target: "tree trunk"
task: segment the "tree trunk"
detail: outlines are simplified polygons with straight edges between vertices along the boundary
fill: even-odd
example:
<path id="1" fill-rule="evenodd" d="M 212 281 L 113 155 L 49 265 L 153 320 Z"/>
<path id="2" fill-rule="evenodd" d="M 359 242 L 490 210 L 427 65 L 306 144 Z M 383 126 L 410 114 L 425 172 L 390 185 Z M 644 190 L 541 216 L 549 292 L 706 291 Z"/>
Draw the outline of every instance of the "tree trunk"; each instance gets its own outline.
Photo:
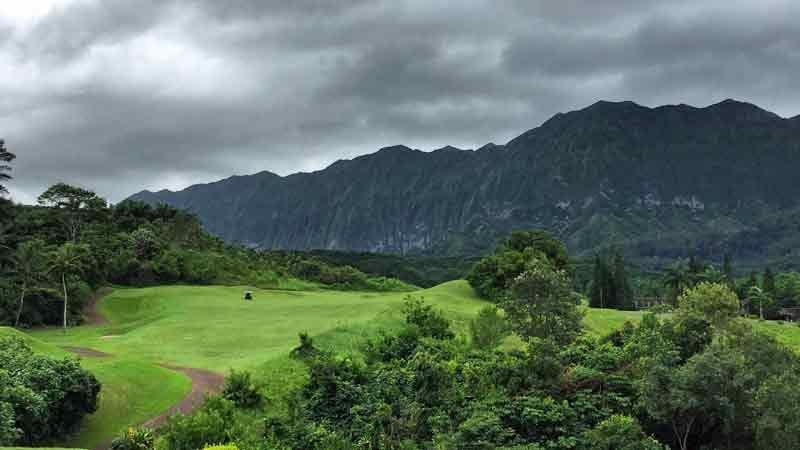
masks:
<path id="1" fill-rule="evenodd" d="M 23 311 L 25 294 L 26 294 L 26 285 L 27 284 L 23 283 L 21 295 L 20 297 L 19 308 L 17 313 L 14 328 L 18 327 L 19 325 L 20 318 Z"/>
<path id="2" fill-rule="evenodd" d="M 763 310 L 763 300 L 759 300 L 759 305 L 760 319 L 762 320 L 764 319 Z"/>
<path id="3" fill-rule="evenodd" d="M 62 272 L 62 283 L 64 295 L 64 299 L 63 320 L 63 332 L 66 333 L 67 327 L 67 314 L 68 296 L 65 278 L 65 274 Z"/>

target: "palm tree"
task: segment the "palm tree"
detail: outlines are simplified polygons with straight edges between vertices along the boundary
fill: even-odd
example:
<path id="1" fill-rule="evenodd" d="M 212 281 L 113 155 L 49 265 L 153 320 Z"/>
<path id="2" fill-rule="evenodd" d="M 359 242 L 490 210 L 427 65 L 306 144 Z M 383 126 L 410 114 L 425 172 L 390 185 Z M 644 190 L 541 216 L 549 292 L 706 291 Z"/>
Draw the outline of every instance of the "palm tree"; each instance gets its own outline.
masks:
<path id="1" fill-rule="evenodd" d="M 689 286 L 691 277 L 689 272 L 689 268 L 684 260 L 679 260 L 667 267 L 664 274 L 663 284 L 669 288 L 671 288 L 677 298 L 684 289 Z"/>
<path id="2" fill-rule="evenodd" d="M 769 304 L 772 300 L 770 296 L 759 286 L 752 286 L 748 291 L 748 295 L 747 300 L 751 303 L 758 302 L 759 306 L 759 313 L 760 319 L 764 320 L 763 308 L 765 303 Z"/>
<path id="3" fill-rule="evenodd" d="M 68 276 L 81 273 L 83 269 L 83 259 L 87 250 L 84 245 L 67 242 L 54 251 L 51 255 L 50 267 L 50 271 L 60 278 L 63 290 L 64 303 L 63 314 L 63 327 L 65 333 L 67 326 L 68 295 L 67 284 L 66 280 Z"/>
<path id="4" fill-rule="evenodd" d="M 23 311 L 25 297 L 28 290 L 33 287 L 42 277 L 46 271 L 44 258 L 45 250 L 43 241 L 37 239 L 25 242 L 21 244 L 15 253 L 12 258 L 13 267 L 17 277 L 21 283 L 21 291 L 18 311 L 16 317 L 14 326 L 18 328 L 21 315 Z"/>

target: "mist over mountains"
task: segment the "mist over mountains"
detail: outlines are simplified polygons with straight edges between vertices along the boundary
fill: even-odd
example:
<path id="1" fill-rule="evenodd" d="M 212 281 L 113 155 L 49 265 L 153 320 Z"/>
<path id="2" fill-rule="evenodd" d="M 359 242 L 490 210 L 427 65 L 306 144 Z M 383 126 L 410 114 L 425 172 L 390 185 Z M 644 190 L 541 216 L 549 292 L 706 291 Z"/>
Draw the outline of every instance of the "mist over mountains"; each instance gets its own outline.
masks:
<path id="1" fill-rule="evenodd" d="M 318 172 L 281 176 L 268 172 L 230 178 L 177 191 L 139 192 L 130 198 L 151 203 L 163 202 L 196 213 L 209 231 L 227 240 L 261 248 L 302 249 L 329 249 L 446 255 L 475 255 L 493 247 L 497 238 L 516 228 L 545 228 L 566 242 L 572 253 L 587 255 L 616 244 L 637 260 L 654 261 L 695 253 L 714 259 L 727 252 L 742 260 L 759 259 L 791 265 L 798 259 L 800 236 L 800 170 L 800 117 L 784 118 L 749 103 L 727 100 L 701 109 L 681 104 L 649 108 L 630 102 L 598 102 L 582 110 L 559 114 L 503 145 L 488 144 L 474 151 L 447 147 L 427 153 L 398 145 L 350 160 L 341 160 Z"/>

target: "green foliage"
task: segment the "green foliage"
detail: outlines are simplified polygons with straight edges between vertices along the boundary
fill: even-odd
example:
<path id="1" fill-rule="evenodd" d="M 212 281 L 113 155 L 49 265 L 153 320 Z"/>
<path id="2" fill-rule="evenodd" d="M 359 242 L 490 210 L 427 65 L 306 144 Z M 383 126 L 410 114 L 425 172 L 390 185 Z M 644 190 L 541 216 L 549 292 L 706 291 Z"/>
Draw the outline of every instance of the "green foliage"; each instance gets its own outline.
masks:
<path id="1" fill-rule="evenodd" d="M 134 255 L 141 260 L 150 260 L 159 254 L 163 245 L 153 231 L 148 228 L 138 228 L 130 234 L 129 239 Z"/>
<path id="2" fill-rule="evenodd" d="M 30 347 L 20 337 L 0 337 L 0 418 L 0 429 L 7 443 L 10 439 L 15 444 L 34 445 L 48 442 L 73 432 L 87 414 L 96 411 L 100 386 L 96 378 L 81 367 L 75 359 L 57 360 L 33 353 Z M 9 428 L 10 420 L 14 420 L 14 426 Z"/>
<path id="3" fill-rule="evenodd" d="M 224 398 L 232 402 L 238 407 L 243 408 L 258 408 L 263 402 L 263 398 L 259 390 L 252 381 L 251 372 L 231 370 L 229 374 L 225 379 L 222 394 Z"/>
<path id="4" fill-rule="evenodd" d="M 756 450 L 790 450 L 800 448 L 800 436 L 797 432 L 800 427 L 800 392 L 798 388 L 800 381 L 795 373 L 787 373 L 769 378 L 759 389 L 755 398 L 755 408 Z"/>
<path id="5" fill-rule="evenodd" d="M 20 294 L 19 307 L 16 315 L 14 319 L 14 326 L 19 326 L 20 320 L 25 306 L 24 302 L 27 291 L 37 289 L 45 277 L 46 269 L 46 261 L 45 256 L 46 252 L 44 242 L 38 239 L 34 239 L 20 244 L 12 259 L 13 263 L 13 273 L 20 284 Z"/>
<path id="6" fill-rule="evenodd" d="M 513 286 L 513 295 L 501 304 L 513 330 L 524 339 L 530 340 L 534 338 L 551 339 L 561 344 L 569 343 L 580 333 L 582 316 L 565 273 L 552 267 L 548 260 L 536 259 L 529 264 L 529 269 L 515 279 Z"/>
<path id="7" fill-rule="evenodd" d="M 740 310 L 740 302 L 735 293 L 727 286 L 723 284 L 703 282 L 695 287 L 686 290 L 678 299 L 678 308 L 677 313 L 680 318 L 690 315 L 696 315 L 709 322 L 714 326 L 720 327 L 725 325 L 732 319 L 738 315 Z"/>
<path id="8" fill-rule="evenodd" d="M 446 257 L 373 253 L 321 250 L 313 250 L 307 253 L 318 258 L 330 265 L 337 266 L 350 265 L 371 276 L 379 276 L 401 280 L 412 285 L 427 288 L 435 286 L 445 282 L 463 278 L 480 258 L 476 257 Z"/>
<path id="9" fill-rule="evenodd" d="M 455 335 L 450 329 L 450 323 L 440 311 L 433 310 L 433 306 L 425 304 L 423 299 L 407 296 L 405 302 L 403 310 L 406 317 L 406 323 L 414 326 L 418 329 L 421 336 L 437 339 L 452 339 Z"/>
<path id="10" fill-rule="evenodd" d="M 322 259 L 315 256 L 308 256 L 298 252 L 287 253 L 279 252 L 271 252 L 272 255 L 284 261 L 289 272 L 299 278 L 320 283 L 337 289 L 350 290 L 381 291 L 404 291 L 413 290 L 413 287 L 397 279 L 382 276 L 372 277 L 349 265 L 335 266 L 327 263 Z"/>
<path id="11" fill-rule="evenodd" d="M 16 425 L 15 414 L 13 405 L 4 401 L 0 401 L 0 446 L 12 446 L 19 438 L 21 434 L 21 430 Z"/>
<path id="12" fill-rule="evenodd" d="M 589 297 L 589 305 L 596 308 L 634 309 L 633 290 L 626 268 L 624 257 L 620 251 L 616 250 L 611 257 L 596 255 Z"/>
<path id="13" fill-rule="evenodd" d="M 646 435 L 635 418 L 623 415 L 614 415 L 600 423 L 593 429 L 587 432 L 588 450 L 668 450 L 668 447 L 660 443 L 653 438 Z"/>
<path id="14" fill-rule="evenodd" d="M 153 431 L 147 428 L 129 428 L 120 436 L 113 440 L 110 447 L 110 450 L 151 450 L 154 448 L 155 438 Z"/>
<path id="15" fill-rule="evenodd" d="M 476 318 L 470 321 L 469 329 L 472 344 L 479 349 L 484 350 L 491 350 L 497 347 L 510 333 L 509 325 L 501 314 L 496 306 L 486 306 L 480 310 Z"/>
<path id="16" fill-rule="evenodd" d="M 244 434 L 240 428 L 245 422 L 239 422 L 241 417 L 233 403 L 220 397 L 208 397 L 199 410 L 188 416 L 179 414 L 170 418 L 164 426 L 160 429 L 156 447 L 171 450 L 195 450 L 221 442 L 236 442 L 242 438 Z"/>
<path id="17" fill-rule="evenodd" d="M 77 243 L 81 236 L 87 223 L 93 219 L 97 219 L 105 213 L 107 208 L 106 201 L 91 191 L 62 183 L 57 183 L 49 188 L 37 198 L 39 204 L 54 209 L 57 217 L 61 224 L 67 240 Z"/>
<path id="18" fill-rule="evenodd" d="M 304 359 L 314 357 L 320 355 L 320 350 L 315 347 L 312 339 L 307 332 L 300 332 L 298 336 L 300 341 L 299 345 L 290 352 L 290 357 L 298 359 Z"/>
<path id="19" fill-rule="evenodd" d="M 506 298 L 515 279 L 528 268 L 527 265 L 532 261 L 540 258 L 548 260 L 553 267 L 566 273 L 570 270 L 569 261 L 564 244 L 542 231 L 535 230 L 531 231 L 514 231 L 510 237 L 501 243 L 494 254 L 480 260 L 468 275 L 467 279 L 479 296 L 498 302 Z"/>

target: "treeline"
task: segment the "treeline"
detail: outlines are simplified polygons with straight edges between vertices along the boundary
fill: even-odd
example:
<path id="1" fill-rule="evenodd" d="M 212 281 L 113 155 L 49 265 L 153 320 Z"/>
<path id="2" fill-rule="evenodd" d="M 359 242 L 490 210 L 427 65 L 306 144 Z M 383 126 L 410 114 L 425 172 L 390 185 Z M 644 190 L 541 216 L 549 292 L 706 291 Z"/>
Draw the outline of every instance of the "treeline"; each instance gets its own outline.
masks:
<path id="1" fill-rule="evenodd" d="M 315 253 L 272 250 L 263 252 L 264 255 L 279 266 L 285 268 L 291 275 L 301 279 L 320 283 L 333 288 L 345 290 L 390 291 L 413 291 L 416 287 L 397 277 L 367 274 L 355 267 L 344 263 L 345 259 L 332 261 L 328 258 L 320 257 Z"/>
<path id="2" fill-rule="evenodd" d="M 599 339 L 584 333 L 581 312 L 561 245 L 542 233 L 527 232 L 511 236 L 500 253 L 517 252 L 525 256 L 523 272 L 514 275 L 507 289 L 494 298 L 502 310 L 488 306 L 471 322 L 468 335 L 459 335 L 443 313 L 413 296 L 406 301 L 404 326 L 365 341 L 358 353 L 336 354 L 317 348 L 310 337 L 301 333 L 300 345 L 290 354 L 308 367 L 308 379 L 289 395 L 285 407 L 267 407 L 248 377 L 237 374 L 220 397 L 209 399 L 195 415 L 175 418 L 150 438 L 149 448 L 194 449 L 222 441 L 240 449 L 392 449 L 663 450 L 668 449 L 785 450 L 800 448 L 798 394 L 800 357 L 773 338 L 755 331 L 739 315 L 741 303 L 728 284 L 703 281 L 679 294 L 673 314 L 664 317 L 648 312 L 638 324 L 626 323 L 621 329 Z M 493 254 L 473 274 L 473 281 L 487 294 L 499 293 L 493 286 L 499 267 L 516 267 Z M 518 337 L 514 344 L 504 339 L 511 332 Z"/>
<path id="3" fill-rule="evenodd" d="M 92 374 L 81 368 L 76 358 L 56 359 L 34 353 L 22 338 L 14 336 L 0 337 L 0 446 L 37 446 L 60 440 L 76 430 L 85 416 L 97 410 L 100 384 Z"/>
<path id="4" fill-rule="evenodd" d="M 445 282 L 463 278 L 481 257 L 442 257 L 384 254 L 375 253 L 317 250 L 313 250 L 305 253 L 317 257 L 330 264 L 337 266 L 349 265 L 369 275 L 395 278 L 419 287 L 428 288 Z"/>

